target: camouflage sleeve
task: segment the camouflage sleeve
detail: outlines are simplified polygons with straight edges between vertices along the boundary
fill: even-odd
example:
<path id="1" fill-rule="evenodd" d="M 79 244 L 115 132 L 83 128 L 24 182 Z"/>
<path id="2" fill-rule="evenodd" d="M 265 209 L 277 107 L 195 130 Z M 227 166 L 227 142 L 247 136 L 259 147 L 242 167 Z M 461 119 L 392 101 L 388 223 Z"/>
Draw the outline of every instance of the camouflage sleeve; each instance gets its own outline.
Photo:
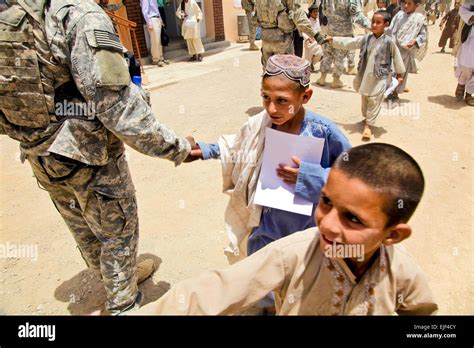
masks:
<path id="1" fill-rule="evenodd" d="M 360 0 L 349 0 L 349 12 L 353 22 L 358 24 L 362 27 L 370 30 L 371 28 L 371 23 L 368 18 L 364 16 L 361 5 L 359 1 Z"/>
<path id="2" fill-rule="evenodd" d="M 184 138 L 176 136 L 174 132 L 159 122 L 137 86 L 130 81 L 129 71 L 123 56 L 122 47 L 111 22 L 107 15 L 86 2 L 81 2 L 80 8 L 74 7 L 70 9 L 65 26 L 66 37 L 70 58 L 70 70 L 78 89 L 86 100 L 93 105 L 95 115 L 107 129 L 132 148 L 146 155 L 168 159 L 179 165 L 188 155 L 190 151 L 189 142 Z"/>
<path id="3" fill-rule="evenodd" d="M 315 37 L 317 33 L 313 29 L 306 13 L 301 6 L 301 0 L 287 0 L 287 4 L 289 11 L 290 17 L 293 21 L 297 29 L 303 33 L 304 33 L 311 37 Z"/>

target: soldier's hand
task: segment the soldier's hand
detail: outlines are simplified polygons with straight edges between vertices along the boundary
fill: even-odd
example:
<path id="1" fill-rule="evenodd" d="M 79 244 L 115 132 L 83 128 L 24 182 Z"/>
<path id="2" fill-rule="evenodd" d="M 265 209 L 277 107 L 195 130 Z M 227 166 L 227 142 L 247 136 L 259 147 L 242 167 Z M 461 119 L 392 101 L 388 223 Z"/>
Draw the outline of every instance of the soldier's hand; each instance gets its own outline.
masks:
<path id="1" fill-rule="evenodd" d="M 331 36 L 326 36 L 325 39 L 326 43 L 330 44 L 331 46 L 333 43 L 333 37 Z"/>
<path id="2" fill-rule="evenodd" d="M 202 152 L 199 146 L 196 142 L 194 138 L 191 136 L 186 137 L 191 146 L 191 151 L 187 158 L 183 161 L 186 163 L 187 163 L 200 159 L 202 159 Z"/>

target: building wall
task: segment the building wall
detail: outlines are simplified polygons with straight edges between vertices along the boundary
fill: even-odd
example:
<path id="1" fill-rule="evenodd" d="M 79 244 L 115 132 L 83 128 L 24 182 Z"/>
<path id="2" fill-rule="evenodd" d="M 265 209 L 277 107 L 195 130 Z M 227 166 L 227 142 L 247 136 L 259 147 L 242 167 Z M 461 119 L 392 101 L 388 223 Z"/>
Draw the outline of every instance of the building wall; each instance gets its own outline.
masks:
<path id="1" fill-rule="evenodd" d="M 141 55 L 143 57 L 148 55 L 144 33 L 143 28 L 142 30 L 144 24 L 144 20 L 141 13 L 140 0 L 126 0 L 126 4 L 128 19 L 136 23 L 137 23 L 138 28 L 136 31 L 137 39 Z"/>
<path id="2" fill-rule="evenodd" d="M 233 0 L 222 0 L 223 6 L 223 12 L 225 32 L 225 40 L 232 42 L 237 42 L 238 34 L 237 15 L 241 14 L 245 14 L 245 12 L 242 8 L 238 8 L 234 7 L 236 2 Z"/>

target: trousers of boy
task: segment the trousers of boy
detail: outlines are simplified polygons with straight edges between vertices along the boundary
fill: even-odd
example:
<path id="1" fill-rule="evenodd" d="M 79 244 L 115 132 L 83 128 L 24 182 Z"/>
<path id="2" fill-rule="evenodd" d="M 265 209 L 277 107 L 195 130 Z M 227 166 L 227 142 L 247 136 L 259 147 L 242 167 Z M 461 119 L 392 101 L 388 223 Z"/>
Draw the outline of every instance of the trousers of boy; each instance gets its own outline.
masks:
<path id="1" fill-rule="evenodd" d="M 136 261 L 139 231 L 137 208 L 133 185 L 127 163 L 123 154 L 103 167 L 82 167 L 74 174 L 73 168 L 78 165 L 58 160 L 54 156 L 36 157 L 27 157 L 40 186 L 48 192 L 53 203 L 71 232 L 76 242 L 82 257 L 89 268 L 100 275 L 104 284 L 107 298 L 105 307 L 113 316 L 134 306 L 139 294 L 137 284 Z M 59 181 L 59 177 L 68 177 Z"/>
<path id="2" fill-rule="evenodd" d="M 156 63 L 163 60 L 163 48 L 161 42 L 161 32 L 163 24 L 161 18 L 155 17 L 151 17 L 150 23 L 153 29 L 150 33 L 149 31 L 150 38 L 150 42 L 152 59 L 153 63 Z"/>
<path id="3" fill-rule="evenodd" d="M 405 73 L 403 75 L 403 79 L 402 83 L 398 85 L 395 91 L 399 94 L 403 93 L 406 87 L 408 77 L 410 73 L 416 73 L 417 69 L 416 64 L 414 58 L 409 51 L 409 50 L 403 47 L 398 46 L 401 55 L 403 60 L 404 65 L 406 69 Z"/>
<path id="4" fill-rule="evenodd" d="M 468 67 L 466 67 L 458 65 L 457 69 L 456 67 L 455 75 L 458 80 L 458 84 L 463 85 L 465 85 L 465 92 L 469 94 L 474 94 L 474 68 Z"/>
<path id="5" fill-rule="evenodd" d="M 256 16 L 252 15 L 253 11 L 250 11 L 246 10 L 246 16 L 248 21 L 249 29 L 249 39 L 250 45 L 251 45 L 255 43 L 256 35 L 258 24 Z"/>
<path id="6" fill-rule="evenodd" d="M 294 54 L 293 33 L 284 34 L 281 30 L 275 28 L 269 29 L 262 28 L 262 50 L 261 48 L 262 56 L 262 64 L 265 69 L 268 58 L 276 54 Z"/>
<path id="7" fill-rule="evenodd" d="M 384 98 L 384 94 L 382 90 L 382 92 L 376 95 L 371 96 L 363 95 L 361 97 L 361 107 L 362 115 L 365 119 L 367 125 L 373 126 L 375 125 L 376 119 L 380 112 L 382 103 Z"/>
<path id="8" fill-rule="evenodd" d="M 204 47 L 200 38 L 187 38 L 186 41 L 188 49 L 188 53 L 191 55 L 195 55 L 204 53 Z"/>

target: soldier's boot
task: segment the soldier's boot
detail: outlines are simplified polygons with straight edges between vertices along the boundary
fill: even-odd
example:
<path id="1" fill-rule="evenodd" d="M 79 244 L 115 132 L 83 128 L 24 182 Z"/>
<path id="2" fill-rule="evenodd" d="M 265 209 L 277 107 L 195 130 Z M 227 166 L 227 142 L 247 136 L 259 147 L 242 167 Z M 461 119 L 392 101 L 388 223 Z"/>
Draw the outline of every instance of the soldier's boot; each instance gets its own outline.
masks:
<path id="1" fill-rule="evenodd" d="M 333 75 L 333 80 L 331 84 L 331 88 L 341 88 L 345 85 L 344 84 L 340 78 L 340 76 L 338 75 Z"/>
<path id="2" fill-rule="evenodd" d="M 357 75 L 357 71 L 355 66 L 351 66 L 353 67 L 348 67 L 347 74 L 350 75 Z"/>
<path id="3" fill-rule="evenodd" d="M 155 266 L 153 260 L 151 259 L 146 259 L 138 264 L 137 267 L 137 284 L 139 284 L 146 280 L 147 278 L 151 276 L 154 271 Z"/>
<path id="4" fill-rule="evenodd" d="M 464 96 L 465 89 L 465 85 L 458 84 L 455 93 L 455 95 L 458 100 L 462 100 Z"/>
<path id="5" fill-rule="evenodd" d="M 251 42 L 250 45 L 250 50 L 254 51 L 255 49 L 255 51 L 260 50 L 260 47 L 259 46 L 254 43 L 256 42 Z"/>
<path id="6" fill-rule="evenodd" d="M 465 97 L 465 101 L 467 105 L 472 106 L 474 106 L 474 97 L 470 94 L 466 93 Z"/>
<path id="7" fill-rule="evenodd" d="M 316 82 L 316 84 L 321 86 L 325 86 L 326 82 L 326 79 L 327 73 L 322 72 L 320 77 Z"/>

